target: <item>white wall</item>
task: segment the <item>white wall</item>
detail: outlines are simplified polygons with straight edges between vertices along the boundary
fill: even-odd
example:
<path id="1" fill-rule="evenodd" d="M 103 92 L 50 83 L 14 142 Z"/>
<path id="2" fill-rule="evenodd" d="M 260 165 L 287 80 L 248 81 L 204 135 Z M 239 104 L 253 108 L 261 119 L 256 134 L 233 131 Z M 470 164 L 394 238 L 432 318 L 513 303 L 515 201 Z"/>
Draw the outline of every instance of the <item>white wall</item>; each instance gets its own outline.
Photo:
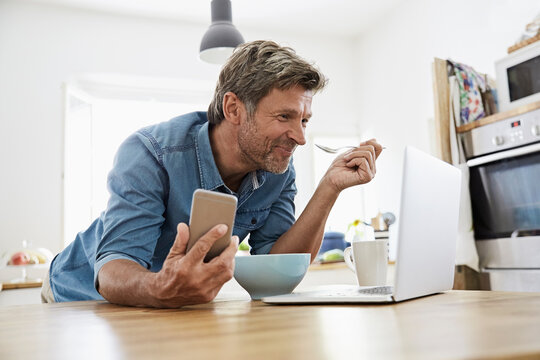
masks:
<path id="1" fill-rule="evenodd" d="M 60 7 L 0 0 L 0 118 L 3 136 L 0 145 L 2 172 L 0 179 L 0 251 L 19 246 L 24 238 L 37 247 L 46 247 L 57 253 L 62 248 L 62 216 L 63 120 L 62 83 L 74 76 L 86 73 L 117 73 L 156 77 L 193 78 L 215 81 L 220 68 L 199 62 L 197 57 L 199 42 L 209 24 L 194 25 L 69 9 Z M 333 80 L 329 89 L 318 96 L 313 108 L 315 115 L 311 124 L 313 131 L 337 133 L 347 131 L 355 127 L 352 108 L 353 86 L 349 78 L 353 68 L 353 40 L 311 36 L 299 36 L 241 29 L 246 39 L 269 38 L 294 47 L 300 55 L 318 63 L 320 68 Z M 306 202 L 313 187 L 308 176 L 299 177 L 301 191 L 298 198 L 301 209 Z M 298 172 L 309 173 L 310 158 L 308 150 L 301 150 L 296 157 Z"/>
<path id="2" fill-rule="evenodd" d="M 0 250 L 18 246 L 24 238 L 57 253 L 62 245 L 62 163 L 63 125 L 62 83 L 77 74 L 108 72 L 170 78 L 197 78 L 214 82 L 220 68 L 202 63 L 197 58 L 198 45 L 208 24 L 181 24 L 169 21 L 147 19 L 18 2 L 14 0 L 0 0 L 0 119 L 3 137 L 0 146 L 2 173 L 0 180 Z M 431 62 L 433 57 L 452 58 L 472 65 L 481 71 L 493 74 L 493 62 L 502 56 L 529 20 L 540 11 L 537 0 L 478 0 L 474 1 L 410 0 L 399 5 L 361 38 L 337 38 L 313 34 L 307 35 L 240 29 L 247 40 L 266 38 L 294 47 L 301 56 L 316 62 L 331 81 L 328 89 L 316 97 L 313 105 L 314 117 L 310 124 L 310 133 L 351 135 L 359 132 L 363 138 L 376 136 L 387 148 L 379 160 L 377 178 L 366 188 L 369 217 L 378 209 L 397 212 L 402 150 L 407 143 L 431 152 L 430 121 L 433 117 L 433 100 L 431 84 Z M 303 207 L 314 188 L 309 176 L 311 161 L 310 148 L 298 149 L 295 159 L 298 172 L 299 208 Z"/>
<path id="3" fill-rule="evenodd" d="M 375 215 L 378 209 L 398 213 L 402 160 L 402 150 L 409 144 L 435 155 L 433 121 L 434 114 L 431 65 L 434 57 L 462 62 L 494 77 L 494 61 L 506 55 L 506 49 L 513 44 L 525 27 L 540 11 L 540 3 L 536 0 L 507 1 L 503 0 L 455 0 L 451 2 L 439 0 L 413 0 L 402 3 L 366 34 L 357 40 L 355 57 L 357 61 L 356 69 L 358 114 L 360 132 L 375 135 L 387 148 L 379 158 L 376 179 L 365 187 L 367 215 Z"/>
<path id="4" fill-rule="evenodd" d="M 62 84 L 75 74 L 90 72 L 115 72 L 153 76 L 189 77 L 195 76 L 210 80 L 215 76 L 216 70 L 199 62 L 195 57 L 201 30 L 197 28 L 110 15 L 13 2 L 0 2 L 0 117 L 2 124 L 3 139 L 0 143 L 3 176 L 0 180 L 0 187 L 2 203 L 0 210 L 2 248 L 17 247 L 23 238 L 32 241 L 34 246 L 44 246 L 55 252 L 59 251 L 62 243 L 62 167 L 63 121 Z"/>

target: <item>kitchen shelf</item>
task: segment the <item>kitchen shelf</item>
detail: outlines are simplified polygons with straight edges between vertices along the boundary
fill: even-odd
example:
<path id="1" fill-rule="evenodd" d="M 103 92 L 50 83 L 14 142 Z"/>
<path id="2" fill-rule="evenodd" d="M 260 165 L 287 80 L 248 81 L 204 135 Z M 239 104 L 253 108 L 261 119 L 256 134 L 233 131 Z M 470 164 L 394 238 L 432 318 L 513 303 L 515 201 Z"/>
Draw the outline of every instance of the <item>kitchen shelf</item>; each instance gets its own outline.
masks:
<path id="1" fill-rule="evenodd" d="M 507 51 L 509 54 L 535 42 L 538 41 L 540 41 L 540 33 L 535 36 L 517 43 L 514 45 L 508 48 Z"/>
<path id="2" fill-rule="evenodd" d="M 475 128 L 493 123 L 513 117 L 521 115 L 540 108 L 540 100 L 529 104 L 523 105 L 514 109 L 502 112 L 497 113 L 458 127 L 456 127 L 456 133 L 462 133 L 467 132 Z"/>

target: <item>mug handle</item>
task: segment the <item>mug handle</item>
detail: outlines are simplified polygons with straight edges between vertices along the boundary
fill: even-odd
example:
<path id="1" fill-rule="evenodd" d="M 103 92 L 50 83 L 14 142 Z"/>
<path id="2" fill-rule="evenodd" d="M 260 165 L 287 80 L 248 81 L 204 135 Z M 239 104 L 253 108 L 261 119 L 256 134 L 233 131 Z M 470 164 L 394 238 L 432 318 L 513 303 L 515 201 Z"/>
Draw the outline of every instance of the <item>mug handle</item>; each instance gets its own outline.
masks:
<path id="1" fill-rule="evenodd" d="M 351 247 L 347 247 L 344 251 L 344 261 L 351 271 L 355 272 L 354 260 L 352 256 L 352 249 Z"/>

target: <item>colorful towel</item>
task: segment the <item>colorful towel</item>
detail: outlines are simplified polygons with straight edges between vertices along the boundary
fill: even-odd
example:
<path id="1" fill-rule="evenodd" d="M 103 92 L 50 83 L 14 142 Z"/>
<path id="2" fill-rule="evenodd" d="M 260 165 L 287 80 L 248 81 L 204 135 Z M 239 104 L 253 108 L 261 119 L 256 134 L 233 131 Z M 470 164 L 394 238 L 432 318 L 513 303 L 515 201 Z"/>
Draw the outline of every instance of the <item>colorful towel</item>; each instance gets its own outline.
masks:
<path id="1" fill-rule="evenodd" d="M 467 65 L 451 61 L 450 61 L 453 65 L 460 92 L 460 117 L 461 125 L 466 124 L 479 119 L 485 116 L 481 93 L 486 91 L 486 82 L 484 77 L 479 74 L 471 67 Z"/>

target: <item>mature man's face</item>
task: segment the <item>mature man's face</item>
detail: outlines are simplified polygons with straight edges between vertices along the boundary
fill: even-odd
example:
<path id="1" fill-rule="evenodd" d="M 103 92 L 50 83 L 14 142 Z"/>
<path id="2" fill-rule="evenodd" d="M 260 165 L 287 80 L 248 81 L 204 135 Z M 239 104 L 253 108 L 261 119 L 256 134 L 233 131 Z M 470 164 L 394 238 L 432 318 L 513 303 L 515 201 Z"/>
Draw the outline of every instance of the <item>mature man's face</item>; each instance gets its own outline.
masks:
<path id="1" fill-rule="evenodd" d="M 269 94 L 259 101 L 254 116 L 246 120 L 239 130 L 239 146 L 244 160 L 252 163 L 256 167 L 274 173 L 283 173 L 287 170 L 290 159 L 297 145 L 305 145 L 305 129 L 311 114 L 312 92 L 300 86 L 296 86 L 286 90 L 272 89 Z"/>

